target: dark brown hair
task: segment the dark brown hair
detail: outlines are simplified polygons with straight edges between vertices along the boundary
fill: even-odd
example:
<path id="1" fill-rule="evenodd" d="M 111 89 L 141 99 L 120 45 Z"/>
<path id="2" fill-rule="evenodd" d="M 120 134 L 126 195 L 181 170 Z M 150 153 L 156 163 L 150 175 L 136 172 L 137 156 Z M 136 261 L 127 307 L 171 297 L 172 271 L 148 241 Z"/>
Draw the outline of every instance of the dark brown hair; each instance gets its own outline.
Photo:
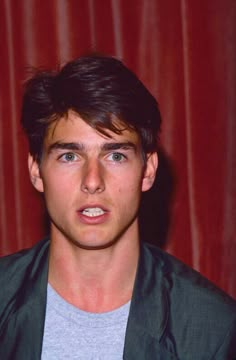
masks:
<path id="1" fill-rule="evenodd" d="M 158 134 L 160 130 L 161 118 L 156 100 L 138 78 L 118 60 L 112 57 L 97 55 L 89 55 L 74 60 L 68 63 L 58 71 L 37 71 L 33 77 L 26 82 L 22 111 L 22 125 L 28 137 L 30 152 L 38 162 L 42 154 L 43 142 L 49 125 L 67 114 L 69 110 L 73 110 L 88 124 L 99 131 L 106 134 L 106 128 L 119 134 L 120 130 L 116 125 L 115 118 L 120 120 L 126 128 L 132 129 L 138 133 L 141 139 L 142 147 L 145 154 L 156 151 Z"/>

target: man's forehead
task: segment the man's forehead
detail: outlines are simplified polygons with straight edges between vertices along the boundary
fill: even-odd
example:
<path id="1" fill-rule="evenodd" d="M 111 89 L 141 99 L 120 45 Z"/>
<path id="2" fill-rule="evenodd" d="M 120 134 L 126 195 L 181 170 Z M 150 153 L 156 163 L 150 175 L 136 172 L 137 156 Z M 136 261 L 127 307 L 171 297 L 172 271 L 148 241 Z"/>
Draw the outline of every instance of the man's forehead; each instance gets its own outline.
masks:
<path id="1" fill-rule="evenodd" d="M 97 128 L 91 125 L 74 112 L 69 112 L 68 115 L 62 117 L 52 122 L 49 126 L 46 134 L 44 143 L 51 143 L 56 141 L 63 142 L 67 141 L 72 142 L 88 142 L 92 138 L 98 141 L 106 143 L 121 142 L 132 142 L 136 144 L 140 142 L 139 136 L 137 132 L 127 126 L 125 123 L 118 119 L 114 119 L 114 124 L 116 131 L 112 131 L 112 130 L 101 126 Z"/>

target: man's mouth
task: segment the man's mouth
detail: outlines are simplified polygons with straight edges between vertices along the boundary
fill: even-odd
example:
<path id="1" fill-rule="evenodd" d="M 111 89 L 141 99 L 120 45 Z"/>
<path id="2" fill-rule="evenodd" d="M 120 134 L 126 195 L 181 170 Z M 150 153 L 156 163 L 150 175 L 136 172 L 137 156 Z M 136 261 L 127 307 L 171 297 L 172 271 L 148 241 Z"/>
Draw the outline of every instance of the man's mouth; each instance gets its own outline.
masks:
<path id="1" fill-rule="evenodd" d="M 105 212 L 103 209 L 102 209 L 98 207 L 93 207 L 95 208 L 86 208 L 81 211 L 82 214 L 89 217 L 95 217 L 100 216 L 106 213 Z"/>

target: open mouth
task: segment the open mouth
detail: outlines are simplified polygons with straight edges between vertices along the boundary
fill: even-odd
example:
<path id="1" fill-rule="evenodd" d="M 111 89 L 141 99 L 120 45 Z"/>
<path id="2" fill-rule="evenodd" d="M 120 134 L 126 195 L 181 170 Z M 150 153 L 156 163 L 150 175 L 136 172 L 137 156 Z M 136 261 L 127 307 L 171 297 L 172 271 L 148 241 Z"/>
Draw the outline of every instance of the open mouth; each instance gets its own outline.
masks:
<path id="1" fill-rule="evenodd" d="M 95 208 L 86 208 L 81 211 L 81 215 L 82 214 L 89 217 L 95 217 L 100 216 L 105 214 L 105 211 L 102 209 L 98 207 L 93 207 Z"/>

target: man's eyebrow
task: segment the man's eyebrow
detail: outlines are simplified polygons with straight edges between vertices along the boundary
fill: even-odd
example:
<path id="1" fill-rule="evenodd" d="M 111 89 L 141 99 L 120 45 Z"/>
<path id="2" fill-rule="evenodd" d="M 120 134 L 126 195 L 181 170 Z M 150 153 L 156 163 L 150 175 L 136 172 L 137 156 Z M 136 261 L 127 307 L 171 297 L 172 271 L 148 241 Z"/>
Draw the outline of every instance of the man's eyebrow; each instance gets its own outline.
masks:
<path id="1" fill-rule="evenodd" d="M 52 152 L 54 150 L 67 150 L 78 151 L 82 151 L 84 148 L 83 144 L 75 142 L 68 142 L 70 143 L 64 142 L 54 142 L 56 143 L 51 144 L 48 149 L 48 153 Z"/>
<path id="2" fill-rule="evenodd" d="M 102 149 L 103 151 L 107 151 L 123 149 L 134 149 L 132 150 L 136 151 L 137 147 L 135 144 L 129 141 L 125 142 L 117 142 L 105 143 L 102 145 Z"/>
<path id="3" fill-rule="evenodd" d="M 56 142 L 52 144 L 51 144 L 48 149 L 48 153 L 50 153 L 55 150 L 66 150 L 77 151 L 81 151 L 85 150 L 85 148 L 84 144 L 75 142 L 68 142 L 70 143 L 64 142 Z M 137 148 L 135 144 L 129 141 L 125 142 L 111 142 L 105 143 L 101 145 L 101 150 L 104 151 L 109 151 L 123 149 L 129 150 L 127 149 L 133 149 L 135 152 Z"/>

